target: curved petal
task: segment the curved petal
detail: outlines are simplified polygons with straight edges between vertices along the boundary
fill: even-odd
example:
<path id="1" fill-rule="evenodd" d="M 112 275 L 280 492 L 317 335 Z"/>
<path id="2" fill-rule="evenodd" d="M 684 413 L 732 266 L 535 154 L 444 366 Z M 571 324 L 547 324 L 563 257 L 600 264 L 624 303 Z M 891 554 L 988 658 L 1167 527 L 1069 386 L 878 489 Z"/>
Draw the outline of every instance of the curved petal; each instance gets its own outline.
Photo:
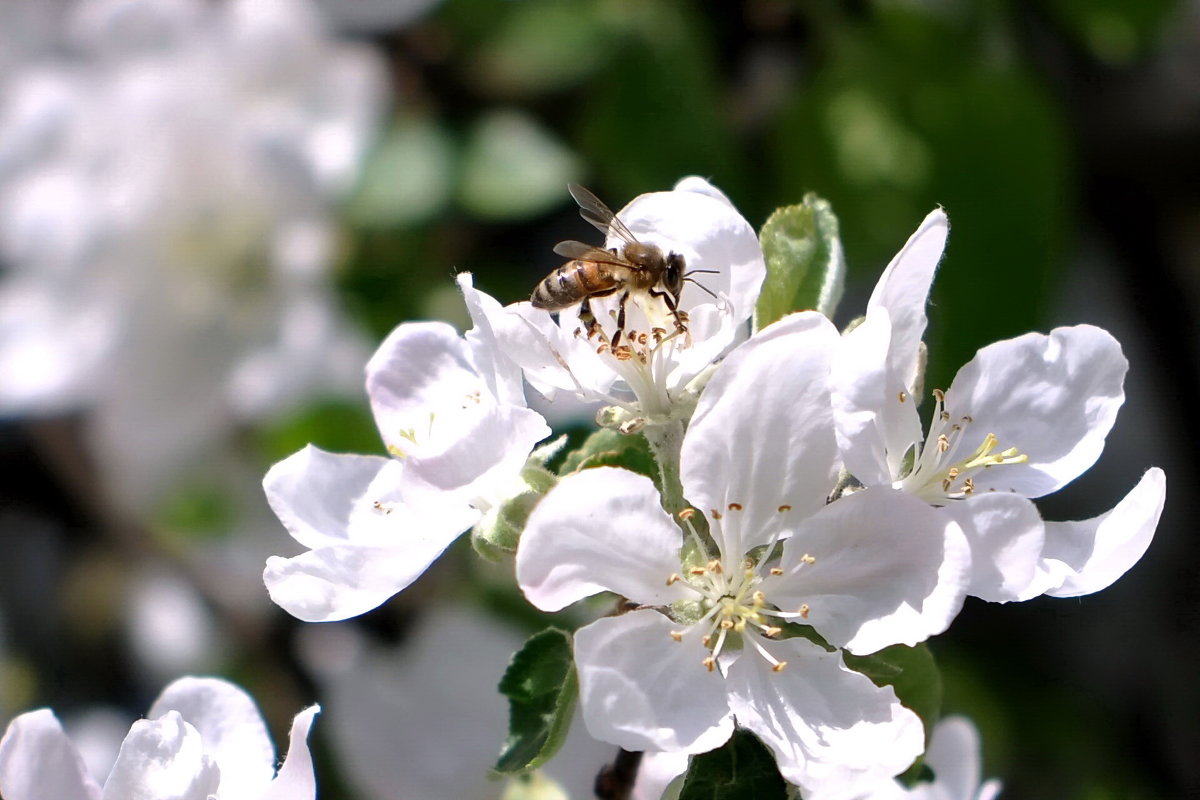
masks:
<path id="1" fill-rule="evenodd" d="M 989 432 L 999 439 L 998 451 L 1013 447 L 1028 455 L 1029 462 L 980 471 L 974 475 L 975 491 L 1013 491 L 1033 499 L 1057 490 L 1088 469 L 1098 458 L 1124 398 L 1123 383 L 1128 364 L 1116 339 L 1100 328 L 1082 325 L 1055 329 L 1048 335 L 1032 333 L 984 347 L 959 371 L 946 395 L 944 407 L 951 419 L 971 418 L 945 460 L 950 463 L 971 453 Z"/>
<path id="2" fill-rule="evenodd" d="M 376 456 L 348 455 L 330 453 L 309 445 L 303 449 L 272 466 L 264 478 L 263 484 L 268 502 L 276 515 L 294 538 L 303 545 L 313 547 L 349 539 L 349 524 L 354 508 L 366 496 L 368 487 L 392 460 Z"/>
<path id="3" fill-rule="evenodd" d="M 321 547 L 291 558 L 272 556 L 267 560 L 263 578 L 272 600 L 289 613 L 303 621 L 318 622 L 347 619 L 374 609 L 416 580 L 428 567 L 468 526 L 430 531 L 406 531 L 402 544 L 388 547 L 347 544 Z"/>
<path id="4" fill-rule="evenodd" d="M 257 800 L 315 800 L 317 793 L 313 762 L 307 741 L 308 735 L 316 715 L 320 712 L 320 706 L 313 705 L 297 714 L 292 723 L 287 755 L 277 775 L 268 788 Z"/>
<path id="5" fill-rule="evenodd" d="M 681 454 L 681 477 L 687 500 L 711 517 L 726 516 L 720 528 L 729 554 L 740 556 L 755 546 L 766 543 L 781 529 L 822 507 L 837 475 L 837 445 L 833 425 L 828 381 L 829 357 L 837 343 L 837 333 L 828 319 L 815 311 L 789 315 L 757 333 L 722 362 L 701 396 L 684 441 Z"/>
<path id="6" fill-rule="evenodd" d="M 599 620 L 579 630 L 575 636 L 575 658 L 579 675 L 581 710 L 590 736 L 633 751 L 652 750 L 695 753 L 708 751 L 727 741 L 733 730 L 733 717 L 727 705 L 723 678 L 719 671 L 710 672 L 700 663 L 707 654 L 701 643 L 702 630 L 688 630 L 679 642 L 670 636 L 679 627 L 657 611 L 645 609 Z"/>
<path id="7" fill-rule="evenodd" d="M 918 715 L 901 705 L 891 687 L 877 687 L 865 676 L 846 668 L 839 653 L 830 653 L 803 638 L 762 644 L 776 660 L 788 662 L 784 669 L 775 672 L 765 660 L 747 652 L 730 667 L 728 676 L 729 702 L 738 724 L 754 732 L 775 754 L 780 771 L 787 780 L 808 791 L 837 787 L 839 796 L 854 796 L 854 790 L 868 788 L 905 770 L 924 749 L 924 730 Z"/>
<path id="8" fill-rule="evenodd" d="M 971 549 L 972 571 L 968 594 L 990 602 L 1005 602 L 1027 600 L 1044 592 L 1047 585 L 1044 571 L 1039 569 L 1045 538 L 1045 528 L 1039 512 L 1031 501 L 1014 494 L 997 492 L 973 496 L 962 501 L 950 503 L 944 510 L 956 520 L 966 536 Z"/>
<path id="9" fill-rule="evenodd" d="M 887 310 L 881 307 L 841 338 L 831 367 L 832 401 L 839 448 L 847 470 L 866 486 L 889 485 L 897 475 L 907 450 L 922 439 L 921 425 L 914 400 L 888 367 L 887 354 L 891 338 L 891 329 Z"/>
<path id="10" fill-rule="evenodd" d="M 671 575 L 681 570 L 682 531 L 661 508 L 658 491 L 648 478 L 623 469 L 600 467 L 565 476 L 540 502 L 528 518 L 516 555 L 516 577 L 528 600 L 543 611 L 555 611 L 585 597 L 608 589 L 641 604 L 663 605 L 686 596 L 681 584 L 667 584 Z"/>
<path id="11" fill-rule="evenodd" d="M 781 575 L 765 577 L 761 587 L 770 602 L 788 611 L 808 605 L 807 622 L 832 644 L 856 654 L 868 654 L 893 644 L 913 645 L 946 629 L 961 608 L 970 574 L 970 554 L 964 535 L 951 517 L 902 492 L 888 488 L 871 488 L 843 497 L 801 523 L 793 537 L 785 543 Z"/>
<path id="12" fill-rule="evenodd" d="M 930 213 L 883 272 L 867 304 L 868 319 L 879 308 L 886 309 L 891 322 L 892 331 L 888 353 L 889 370 L 903 382 L 901 388 L 913 393 L 917 381 L 919 366 L 919 346 L 927 324 L 925 309 L 935 272 L 945 247 L 949 226 L 945 213 L 939 208 Z"/>
<path id="13" fill-rule="evenodd" d="M 54 713 L 48 709 L 40 709 L 17 716 L 10 722 L 0 743 L 0 793 L 8 800 L 101 800 L 101 789 L 91 778 L 78 751 L 67 737 Z"/>
<path id="14" fill-rule="evenodd" d="M 967 718 L 960 716 L 950 716 L 939 721 L 933 730 L 925 760 L 936 776 L 935 786 L 940 790 L 937 794 L 929 793 L 930 800 L 935 797 L 950 800 L 974 800 L 980 788 L 981 756 L 980 738 L 977 730 Z"/>
<path id="15" fill-rule="evenodd" d="M 1074 572 L 1056 588 L 1045 593 L 1057 597 L 1070 597 L 1093 593 L 1111 585 L 1141 558 L 1151 542 L 1165 503 L 1165 474 L 1160 468 L 1152 468 L 1145 473 L 1137 486 L 1110 511 L 1089 520 L 1074 522 L 1046 522 L 1046 544 L 1044 558 L 1064 563 Z"/>
<path id="16" fill-rule="evenodd" d="M 372 409 L 383 440 L 393 454 L 421 456 L 436 455 L 458 440 L 465 423 L 495 404 L 495 397 L 485 396 L 486 386 L 472 363 L 468 344 L 449 324 L 438 322 L 402 323 L 384 340 L 366 366 L 366 386 Z"/>
<path id="17" fill-rule="evenodd" d="M 104 787 L 103 800 L 127 800 L 131 798 L 153 798 L 165 800 L 207 800 L 217 794 L 221 776 L 218 765 L 205 754 L 202 739 L 198 731 L 173 710 L 156 720 L 140 720 L 134 723 L 122 746 Z"/>
<path id="18" fill-rule="evenodd" d="M 526 405 L 520 368 L 502 350 L 491 322 L 492 318 L 504 313 L 500 303 L 485 293 L 474 288 L 472 275 L 468 272 L 462 272 L 455 277 L 462 294 L 474 327 L 465 336 L 470 347 L 473 361 L 492 396 L 502 403 L 520 406 Z"/>
<path id="19" fill-rule="evenodd" d="M 186 677 L 174 681 L 164 689 L 146 714 L 148 719 L 157 719 L 172 711 L 176 712 L 201 735 L 204 751 L 220 768 L 222 797 L 244 797 L 256 799 L 272 780 L 275 770 L 275 750 L 259 710 L 253 699 L 239 687 L 225 680 L 202 677 Z"/>

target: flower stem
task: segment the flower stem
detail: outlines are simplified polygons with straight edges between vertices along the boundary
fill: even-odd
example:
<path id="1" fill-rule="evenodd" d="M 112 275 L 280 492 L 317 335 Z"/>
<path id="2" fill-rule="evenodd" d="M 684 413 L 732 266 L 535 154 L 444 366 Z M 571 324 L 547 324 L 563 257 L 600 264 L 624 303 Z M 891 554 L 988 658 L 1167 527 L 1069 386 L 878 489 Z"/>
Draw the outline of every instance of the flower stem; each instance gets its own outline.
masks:
<path id="1" fill-rule="evenodd" d="M 680 475 L 680 455 L 684 432 L 683 421 L 673 420 L 659 424 L 649 424 L 642 430 L 655 457 L 659 470 L 663 508 L 674 517 L 687 506 L 684 498 Z"/>

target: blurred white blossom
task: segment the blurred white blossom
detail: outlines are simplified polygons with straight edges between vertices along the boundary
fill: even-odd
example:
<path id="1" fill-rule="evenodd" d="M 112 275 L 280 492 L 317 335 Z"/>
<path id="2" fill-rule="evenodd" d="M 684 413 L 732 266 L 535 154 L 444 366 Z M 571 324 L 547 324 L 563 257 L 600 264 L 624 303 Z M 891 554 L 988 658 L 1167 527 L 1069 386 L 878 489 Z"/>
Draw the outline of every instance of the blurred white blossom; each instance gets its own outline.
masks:
<path id="1" fill-rule="evenodd" d="M 195 453 L 228 427 L 300 401 L 313 392 L 357 388 L 358 366 L 367 347 L 339 314 L 328 283 L 336 248 L 331 206 L 350 185 L 385 104 L 383 76 L 372 52 L 330 39 L 307 0 L 84 0 L 37 11 L 43 0 L 17 0 L 4 8 L 23 24 L 0 42 L 0 266 L 0 414 L 49 414 L 88 409 L 91 433 L 107 474 L 134 504 L 152 497 Z"/>
<path id="2" fill-rule="evenodd" d="M 287 758 L 277 768 L 276 754 L 265 724 L 252 698 L 235 685 L 221 679 L 184 677 L 167 686 L 143 719 L 135 722 L 126 735 L 103 787 L 88 772 L 84 759 L 52 711 L 45 708 L 20 715 L 10 723 L 0 744 L 0 791 L 7 800 L 124 800 L 128 798 L 174 800 L 315 800 L 315 777 L 306 738 L 319 708 L 313 705 L 298 714 L 293 721 Z"/>

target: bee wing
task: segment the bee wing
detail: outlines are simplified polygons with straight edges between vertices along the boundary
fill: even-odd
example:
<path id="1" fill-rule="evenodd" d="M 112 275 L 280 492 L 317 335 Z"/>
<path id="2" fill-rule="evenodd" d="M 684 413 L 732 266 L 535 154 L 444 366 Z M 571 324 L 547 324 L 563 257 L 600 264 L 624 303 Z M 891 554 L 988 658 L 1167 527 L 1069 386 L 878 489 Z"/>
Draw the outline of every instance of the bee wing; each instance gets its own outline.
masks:
<path id="1" fill-rule="evenodd" d="M 600 247 L 573 240 L 559 242 L 553 249 L 555 253 L 569 259 L 595 261 L 603 263 L 625 263 L 618 255 Z"/>
<path id="2" fill-rule="evenodd" d="M 623 222 L 597 197 L 587 189 L 577 184 L 568 184 L 569 191 L 580 207 L 580 216 L 607 236 L 611 233 L 616 235 L 628 243 L 638 243 L 637 239 Z"/>

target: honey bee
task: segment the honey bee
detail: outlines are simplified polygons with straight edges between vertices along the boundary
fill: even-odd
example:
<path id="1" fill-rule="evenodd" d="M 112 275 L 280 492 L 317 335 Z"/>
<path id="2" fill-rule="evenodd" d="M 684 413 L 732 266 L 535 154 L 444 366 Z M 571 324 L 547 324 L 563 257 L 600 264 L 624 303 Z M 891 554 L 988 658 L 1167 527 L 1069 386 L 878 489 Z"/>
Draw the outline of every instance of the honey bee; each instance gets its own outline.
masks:
<path id="1" fill-rule="evenodd" d="M 616 353 L 625 330 L 626 308 L 629 299 L 662 300 L 673 317 L 677 334 L 686 334 L 686 313 L 678 309 L 680 292 L 687 277 L 684 256 L 674 252 L 665 253 L 659 246 L 640 242 L 604 203 L 582 186 L 570 184 L 568 189 L 580 207 L 581 216 L 606 235 L 613 234 L 624 242 L 619 248 L 607 249 L 572 240 L 559 242 L 553 252 L 570 260 L 546 276 L 533 290 L 530 301 L 533 307 L 550 311 L 559 311 L 580 303 L 580 316 L 590 338 L 600 329 L 590 308 L 590 300 L 620 294 L 616 328 L 610 347 Z"/>

